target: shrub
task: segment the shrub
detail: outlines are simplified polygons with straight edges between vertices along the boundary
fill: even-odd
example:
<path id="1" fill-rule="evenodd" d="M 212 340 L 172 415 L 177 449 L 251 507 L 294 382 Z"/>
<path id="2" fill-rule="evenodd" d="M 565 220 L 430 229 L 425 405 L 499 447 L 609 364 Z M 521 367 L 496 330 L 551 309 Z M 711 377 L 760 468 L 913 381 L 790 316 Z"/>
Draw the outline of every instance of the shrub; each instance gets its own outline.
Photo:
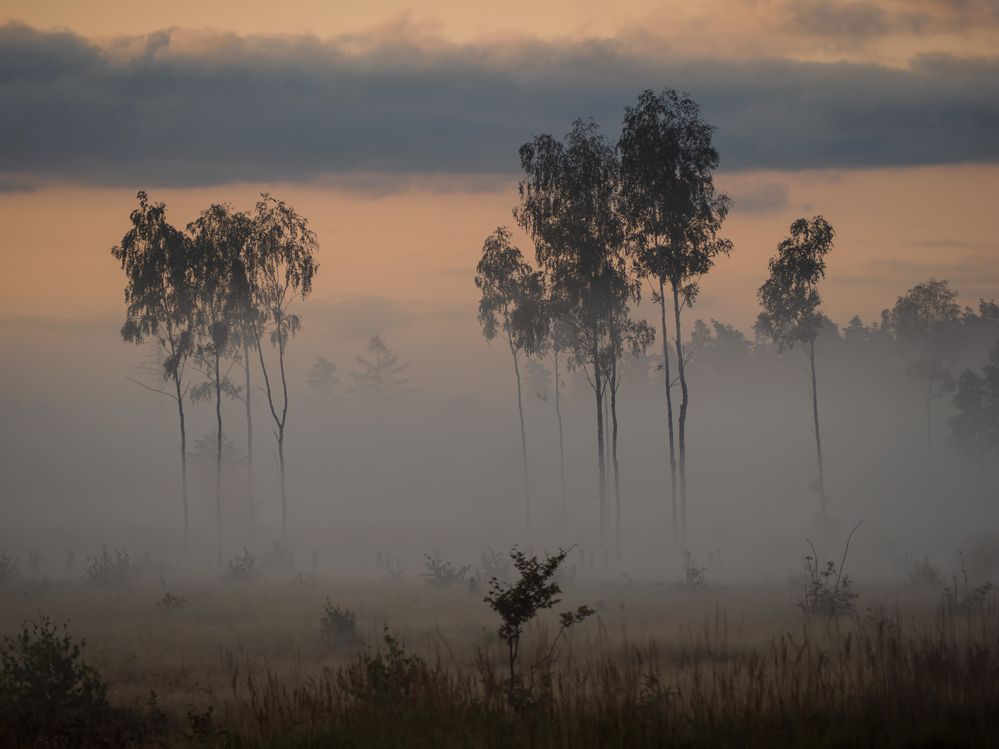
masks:
<path id="1" fill-rule="evenodd" d="M 854 608 L 854 601 L 859 595 L 852 590 L 852 581 L 848 575 L 843 574 L 842 562 L 838 570 L 834 561 L 827 561 L 823 567 L 812 542 L 808 541 L 812 549 L 812 554 L 804 558 L 804 568 L 799 577 L 799 581 L 803 586 L 803 593 L 796 605 L 806 614 L 824 615 L 830 617 L 852 612 Z"/>
<path id="2" fill-rule="evenodd" d="M 677 588 L 687 591 L 702 591 L 708 588 L 706 581 L 705 575 L 707 567 L 698 567 L 690 551 L 684 551 L 684 565 L 685 579 L 683 583 L 677 584 Z"/>
<path id="3" fill-rule="evenodd" d="M 257 566 L 257 556 L 244 547 L 242 553 L 233 555 L 228 559 L 225 577 L 227 582 L 234 583 L 246 582 L 260 578 L 263 575 Z"/>
<path id="4" fill-rule="evenodd" d="M 963 585 L 959 584 L 957 576 L 952 576 L 952 585 L 944 586 L 942 608 L 951 613 L 969 613 L 982 610 L 989 594 L 995 588 L 990 581 L 977 586 L 971 587 L 969 582 L 963 553 L 959 551 L 960 567 Z"/>
<path id="5" fill-rule="evenodd" d="M 162 732 L 162 714 L 156 706 L 155 695 L 151 695 L 147 711 L 112 709 L 107 700 L 108 683 L 98 671 L 81 661 L 83 641 L 76 642 L 64 627 L 57 627 L 45 616 L 36 621 L 24 624 L 19 634 L 4 638 L 0 648 L 0 734 L 14 746 L 119 746 L 149 739 L 151 734 Z"/>
<path id="6" fill-rule="evenodd" d="M 320 620 L 320 632 L 324 639 L 330 642 L 341 643 L 353 643 L 358 639 L 357 628 L 357 614 L 351 610 L 334 605 L 327 599 L 323 609 L 323 614 Z"/>
<path id="7" fill-rule="evenodd" d="M 16 581 L 19 576 L 19 564 L 17 558 L 9 556 L 4 552 L 0 552 L 0 588 Z"/>
<path id="8" fill-rule="evenodd" d="M 188 600 L 186 597 L 178 596 L 170 592 L 166 592 L 163 597 L 158 600 L 156 604 L 157 608 L 165 610 L 179 610 L 184 608 L 188 605 Z"/>
<path id="9" fill-rule="evenodd" d="M 417 656 L 408 656 L 403 645 L 392 634 L 386 624 L 383 637 L 384 646 L 373 653 L 364 652 L 359 660 L 350 664 L 337 674 L 338 686 L 358 703 L 379 708 L 399 708 L 417 694 L 419 686 L 429 681 L 429 670 L 425 661 Z"/>
<path id="10" fill-rule="evenodd" d="M 449 561 L 442 558 L 436 551 L 433 555 L 425 555 L 426 571 L 421 574 L 427 584 L 436 587 L 446 587 L 459 584 L 468 585 L 468 573 L 471 568 L 470 564 L 459 568 Z"/>
<path id="11" fill-rule="evenodd" d="M 120 588 L 128 584 L 133 572 L 133 565 L 128 552 L 117 548 L 111 553 L 105 545 L 100 554 L 94 557 L 88 557 L 85 568 L 85 577 L 91 583 L 100 587 L 111 588 Z"/>
<path id="12" fill-rule="evenodd" d="M 930 561 L 928 556 L 924 555 L 922 559 L 915 562 L 911 567 L 909 571 L 908 578 L 910 583 L 917 586 L 926 588 L 939 589 L 943 586 L 943 577 L 939 568 L 935 567 Z"/>
<path id="13" fill-rule="evenodd" d="M 555 555 L 546 555 L 541 559 L 534 555 L 529 556 L 514 547 L 509 555 L 520 578 L 514 583 L 504 583 L 496 578 L 490 579 L 490 590 L 484 601 L 503 619 L 498 631 L 499 638 L 507 645 L 509 676 L 509 698 L 513 702 L 519 691 L 516 670 L 516 663 L 524 627 L 542 611 L 553 607 L 560 602 L 561 589 L 555 578 L 559 567 L 569 552 L 560 548 Z M 561 614 L 559 618 L 559 628 L 542 663 L 536 665 L 546 666 L 551 663 L 557 643 L 566 630 L 596 612 L 584 605 Z"/>

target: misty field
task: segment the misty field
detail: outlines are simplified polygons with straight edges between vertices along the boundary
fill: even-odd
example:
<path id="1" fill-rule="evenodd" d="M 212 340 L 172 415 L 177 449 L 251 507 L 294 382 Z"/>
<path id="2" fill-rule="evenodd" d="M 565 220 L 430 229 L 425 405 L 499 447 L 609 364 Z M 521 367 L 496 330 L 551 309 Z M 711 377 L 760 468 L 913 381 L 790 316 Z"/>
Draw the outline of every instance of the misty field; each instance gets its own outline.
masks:
<path id="1" fill-rule="evenodd" d="M 21 578 L 0 589 L 0 632 L 11 634 L 43 615 L 86 643 L 82 658 L 109 682 L 108 701 L 129 718 L 92 729 L 108 744 L 246 746 L 956 746 L 990 744 L 999 725 L 999 618 L 994 597 L 961 587 L 948 591 L 922 581 L 858 588 L 852 611 L 836 614 L 802 612 L 802 589 L 790 580 L 723 586 L 696 579 L 691 584 L 563 581 L 562 602 L 529 623 L 518 661 L 516 692 L 507 678 L 506 654 L 497 635 L 498 617 L 483 601 L 484 591 L 475 581 L 440 587 L 415 581 L 348 584 L 307 575 L 169 584 L 148 571 L 120 584 L 99 585 L 79 578 L 54 581 Z M 596 612 L 551 645 L 560 610 L 586 604 Z"/>

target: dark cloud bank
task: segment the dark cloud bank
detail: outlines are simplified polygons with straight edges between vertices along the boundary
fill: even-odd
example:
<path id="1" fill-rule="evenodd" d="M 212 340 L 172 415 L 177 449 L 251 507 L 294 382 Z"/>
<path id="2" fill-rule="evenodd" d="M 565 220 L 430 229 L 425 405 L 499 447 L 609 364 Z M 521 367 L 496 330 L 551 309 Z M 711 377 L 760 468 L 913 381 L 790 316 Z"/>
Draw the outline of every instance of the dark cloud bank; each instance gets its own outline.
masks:
<path id="1" fill-rule="evenodd" d="M 360 52 L 355 38 L 324 41 L 311 37 L 241 37 L 222 35 L 196 53 L 178 50 L 176 32 L 164 32 L 139 40 L 120 40 L 105 49 L 69 32 L 47 32 L 12 23 L 0 29 L 0 190 L 18 190 L 52 179 L 103 185 L 190 186 L 241 180 L 305 180 L 324 176 L 516 173 L 518 146 L 538 131 L 564 132 L 572 118 L 591 115 L 614 137 L 624 108 L 644 88 L 672 87 L 691 91 L 718 129 L 717 141 L 726 170 L 896 166 L 999 161 L 999 59 L 920 58 L 906 71 L 864 64 L 820 64 L 779 60 L 737 61 L 636 56 L 623 43 L 589 42 L 556 45 L 530 41 L 498 45 L 419 47 L 401 39 L 365 39 Z"/>

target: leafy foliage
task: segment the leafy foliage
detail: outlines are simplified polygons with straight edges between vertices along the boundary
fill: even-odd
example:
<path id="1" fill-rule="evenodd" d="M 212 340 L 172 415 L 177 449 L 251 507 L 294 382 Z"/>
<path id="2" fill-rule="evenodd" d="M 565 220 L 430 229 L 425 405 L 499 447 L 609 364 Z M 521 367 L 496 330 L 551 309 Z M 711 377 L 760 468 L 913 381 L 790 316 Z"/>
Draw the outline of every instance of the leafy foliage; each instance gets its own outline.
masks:
<path id="1" fill-rule="evenodd" d="M 970 585 L 963 555 L 959 550 L 960 569 L 962 581 L 959 585 L 957 575 L 953 576 L 951 585 L 944 587 L 942 594 L 943 598 L 942 607 L 948 612 L 965 614 L 982 610 L 989 595 L 995 588 L 991 582 L 987 582 L 974 587 Z"/>
<path id="2" fill-rule="evenodd" d="M 940 569 L 933 564 L 925 554 L 922 559 L 917 561 L 911 566 L 908 576 L 909 582 L 916 586 L 934 589 L 940 589 L 943 585 L 943 578 Z"/>
<path id="3" fill-rule="evenodd" d="M 0 552 L 0 588 L 14 582 L 18 579 L 20 572 L 18 558 L 10 556 L 5 552 Z"/>
<path id="4" fill-rule="evenodd" d="M 415 696 L 421 686 L 427 682 L 430 672 L 425 662 L 417 656 L 408 656 L 400 641 L 393 636 L 386 624 L 383 639 L 384 646 L 372 653 L 363 653 L 359 661 L 352 663 L 337 675 L 338 684 L 354 702 L 387 710 L 398 709 Z"/>
<path id="5" fill-rule="evenodd" d="M 816 216 L 809 220 L 800 217 L 790 226 L 790 235 L 779 243 L 777 255 L 769 261 L 770 278 L 757 290 L 762 309 L 756 324 L 756 331 L 773 340 L 782 352 L 797 344 L 812 345 L 824 325 L 825 317 L 820 313 L 821 297 L 817 287 L 818 281 L 825 277 L 825 257 L 833 248 L 834 229 L 822 216 Z"/>
<path id="6" fill-rule="evenodd" d="M 507 645 L 511 695 L 515 693 L 516 679 L 516 663 L 525 626 L 541 612 L 557 605 L 561 600 L 561 589 L 555 578 L 559 568 L 569 552 L 561 548 L 553 555 L 546 554 L 543 558 L 526 554 L 515 547 L 509 554 L 520 579 L 512 583 L 505 583 L 494 577 L 489 582 L 489 591 L 484 600 L 501 618 L 502 623 L 498 630 L 499 637 Z M 584 604 L 575 609 L 563 612 L 559 617 L 559 629 L 552 643 L 547 658 L 549 662 L 554 654 L 555 646 L 565 631 L 583 621 L 595 612 Z"/>
<path id="7" fill-rule="evenodd" d="M 227 566 L 225 576 L 226 581 L 232 583 L 238 583 L 251 581 L 262 577 L 262 573 L 257 564 L 257 556 L 246 548 L 244 547 L 243 551 L 230 557 L 227 562 Z"/>
<path id="8" fill-rule="evenodd" d="M 0 734 L 3 745 L 26 746 L 120 746 L 147 741 L 162 732 L 163 715 L 156 705 L 155 695 L 151 695 L 145 710 L 141 712 L 113 708 L 107 700 L 108 684 L 98 671 L 82 661 L 83 641 L 77 642 L 66 630 L 65 624 L 60 628 L 45 616 L 24 625 L 14 637 L 6 636 L 0 644 Z"/>
<path id="9" fill-rule="evenodd" d="M 691 552 L 688 549 L 683 556 L 684 573 L 685 577 L 684 582 L 677 584 L 678 589 L 688 591 L 702 591 L 708 588 L 705 575 L 707 568 L 698 566 Z"/>
<path id="10" fill-rule="evenodd" d="M 327 598 L 320 621 L 320 632 L 323 638 L 329 642 L 340 643 L 353 643 L 358 639 L 357 624 L 357 615 L 352 610 L 335 605 Z"/>
<path id="11" fill-rule="evenodd" d="M 468 581 L 468 574 L 472 565 L 466 565 L 458 567 L 448 560 L 442 558 L 436 550 L 432 555 L 425 555 L 425 571 L 421 574 L 427 585 L 434 587 L 447 587 L 455 585 L 466 585 Z"/>
<path id="12" fill-rule="evenodd" d="M 620 208 L 629 230 L 628 234 L 638 276 L 662 279 L 678 291 L 689 307 L 698 293 L 697 279 L 712 268 L 717 257 L 731 252 L 732 242 L 717 236 L 732 204 L 728 196 L 717 191 L 713 182 L 713 172 L 719 165 L 719 155 L 712 142 L 714 128 L 704 121 L 700 108 L 687 94 L 666 88 L 659 94 L 647 89 L 641 93 L 635 106 L 626 108 L 621 136 L 618 145 L 621 156 Z"/>
<path id="13" fill-rule="evenodd" d="M 983 466 L 987 456 L 999 448 L 999 341 L 990 352 L 988 361 L 980 375 L 972 370 L 965 370 L 958 379 L 956 392 L 953 398 L 953 404 L 957 412 L 950 423 L 955 442 L 965 453 L 979 460 Z"/>
<path id="14" fill-rule="evenodd" d="M 858 524 L 853 530 L 847 540 L 842 560 L 838 569 L 834 561 L 830 560 L 823 565 L 812 543 L 808 541 L 813 553 L 804 558 L 804 568 L 798 579 L 803 586 L 803 593 L 797 605 L 804 613 L 832 617 L 852 612 L 854 608 L 854 602 L 859 596 L 852 589 L 852 581 L 848 575 L 844 574 L 843 570 L 850 542 Z"/>
<path id="15" fill-rule="evenodd" d="M 188 604 L 188 598 L 180 596 L 168 591 L 156 603 L 157 608 L 168 611 L 174 611 L 184 609 Z"/>
<path id="16" fill-rule="evenodd" d="M 92 557 L 88 557 L 84 570 L 86 579 L 91 583 L 100 587 L 109 588 L 118 588 L 126 586 L 133 574 L 134 567 L 129 553 L 125 550 L 115 548 L 112 552 L 104 545 L 99 555 Z"/>

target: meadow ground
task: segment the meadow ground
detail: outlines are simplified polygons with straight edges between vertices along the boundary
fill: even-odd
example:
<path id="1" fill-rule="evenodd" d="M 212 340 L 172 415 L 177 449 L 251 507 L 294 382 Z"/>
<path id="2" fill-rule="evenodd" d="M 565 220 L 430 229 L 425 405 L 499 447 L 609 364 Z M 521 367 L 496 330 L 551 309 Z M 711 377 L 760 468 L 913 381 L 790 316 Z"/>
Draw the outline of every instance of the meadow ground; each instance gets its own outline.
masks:
<path id="1" fill-rule="evenodd" d="M 859 587 L 854 612 L 833 616 L 803 614 L 789 582 L 685 590 L 651 583 L 567 583 L 562 603 L 530 625 L 517 665 L 519 689 L 510 690 L 505 651 L 495 632 L 500 621 L 483 601 L 484 590 L 408 583 L 342 584 L 312 577 L 170 584 L 169 589 L 184 605 L 164 606 L 165 585 L 152 576 L 132 578 L 123 588 L 101 588 L 82 580 L 42 582 L 21 579 L 0 589 L 0 632 L 11 635 L 26 621 L 45 615 L 86 641 L 84 658 L 108 680 L 110 703 L 148 711 L 153 692 L 157 726 L 134 740 L 154 745 L 283 746 L 984 746 L 999 742 L 999 613 L 993 592 L 982 604 L 944 606 L 941 590 L 909 585 Z M 597 613 L 563 635 L 550 662 L 545 659 L 560 611 L 586 603 Z M 356 613 L 356 634 L 320 627 L 326 601 Z"/>

